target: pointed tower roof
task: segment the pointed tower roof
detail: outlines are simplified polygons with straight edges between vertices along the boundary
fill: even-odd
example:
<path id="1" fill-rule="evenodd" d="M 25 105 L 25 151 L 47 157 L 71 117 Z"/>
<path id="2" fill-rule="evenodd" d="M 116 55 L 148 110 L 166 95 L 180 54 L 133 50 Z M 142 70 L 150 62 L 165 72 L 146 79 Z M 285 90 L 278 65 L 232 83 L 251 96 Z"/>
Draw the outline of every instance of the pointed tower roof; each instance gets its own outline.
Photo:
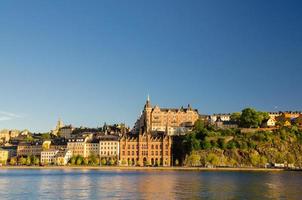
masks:
<path id="1" fill-rule="evenodd" d="M 146 103 L 144 107 L 145 108 L 151 108 L 151 105 L 150 98 L 149 94 L 148 94 Z"/>

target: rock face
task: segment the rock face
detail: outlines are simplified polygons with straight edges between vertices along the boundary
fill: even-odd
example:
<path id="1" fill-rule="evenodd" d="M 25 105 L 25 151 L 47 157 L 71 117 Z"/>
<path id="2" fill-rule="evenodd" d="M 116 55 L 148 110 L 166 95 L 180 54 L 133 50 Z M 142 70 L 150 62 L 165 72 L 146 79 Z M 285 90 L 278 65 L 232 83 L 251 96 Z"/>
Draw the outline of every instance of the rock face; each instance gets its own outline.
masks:
<path id="1" fill-rule="evenodd" d="M 265 131 L 260 131 L 251 133 L 229 132 L 229 135 L 221 135 L 217 132 L 217 136 L 206 137 L 201 143 L 206 141 L 212 145 L 207 148 L 200 148 L 202 149 L 193 151 L 187 155 L 183 163 L 184 165 L 189 166 L 199 164 L 203 166 L 214 166 L 245 167 L 264 167 L 269 164 L 282 163 L 285 167 L 288 166 L 302 167 L 302 131 L 292 127 L 291 129 L 287 127 L 272 131 L 273 132 Z M 229 138 L 233 135 L 232 139 Z M 201 158 L 197 161 L 198 157 Z"/>

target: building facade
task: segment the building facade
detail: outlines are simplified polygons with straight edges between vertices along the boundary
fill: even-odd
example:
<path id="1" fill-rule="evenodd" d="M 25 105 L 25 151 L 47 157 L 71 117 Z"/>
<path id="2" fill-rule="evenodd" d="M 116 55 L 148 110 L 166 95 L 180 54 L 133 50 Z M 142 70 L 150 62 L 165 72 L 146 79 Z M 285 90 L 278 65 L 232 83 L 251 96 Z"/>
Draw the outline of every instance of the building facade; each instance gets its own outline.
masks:
<path id="1" fill-rule="evenodd" d="M 132 132 L 138 134 L 141 129 L 144 128 L 144 131 L 148 132 L 153 131 L 163 131 L 170 135 L 179 135 L 184 134 L 190 130 L 191 130 L 195 123 L 199 118 L 199 114 L 197 109 L 192 109 L 190 105 L 186 108 L 182 107 L 178 109 L 172 108 L 161 108 L 158 106 L 152 107 L 149 97 L 148 97 L 142 113 L 139 118 L 136 122 Z"/>
<path id="2" fill-rule="evenodd" d="M 0 164 L 4 164 L 5 165 L 6 164 L 8 159 L 9 159 L 9 151 L 4 149 L 0 149 Z"/>
<path id="3" fill-rule="evenodd" d="M 55 157 L 59 151 L 60 150 L 48 149 L 50 150 L 41 151 L 41 159 L 40 157 L 41 164 L 46 164 L 44 165 L 50 164 L 54 164 L 55 162 Z"/>
<path id="4" fill-rule="evenodd" d="M 37 142 L 22 142 L 18 144 L 17 149 L 17 155 L 18 157 L 25 156 L 38 156 L 40 157 L 42 151 L 50 148 L 51 141 L 39 141 Z"/>
<path id="5" fill-rule="evenodd" d="M 108 159 L 109 158 L 114 158 L 118 160 L 119 160 L 119 155 L 120 145 L 119 138 L 118 136 L 110 135 L 104 135 L 106 136 L 101 136 L 99 142 L 99 155 L 101 159 L 104 158 Z"/>
<path id="6" fill-rule="evenodd" d="M 120 140 L 120 160 L 121 164 L 133 165 L 144 166 L 149 165 L 156 166 L 154 165 L 165 166 L 171 166 L 171 151 L 172 141 L 171 137 L 164 132 L 153 132 L 151 133 L 141 133 L 134 135 L 128 134 L 130 135 L 124 135 Z"/>

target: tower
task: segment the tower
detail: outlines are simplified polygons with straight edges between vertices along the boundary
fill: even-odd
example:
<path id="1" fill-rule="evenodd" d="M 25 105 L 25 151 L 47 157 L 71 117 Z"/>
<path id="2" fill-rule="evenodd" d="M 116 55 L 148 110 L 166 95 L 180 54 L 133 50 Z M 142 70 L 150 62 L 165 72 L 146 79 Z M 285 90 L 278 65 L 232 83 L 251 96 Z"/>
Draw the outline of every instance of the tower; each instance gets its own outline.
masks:
<path id="1" fill-rule="evenodd" d="M 146 104 L 145 104 L 143 113 L 144 115 L 144 131 L 146 132 L 150 132 L 151 130 L 151 117 L 152 107 L 149 95 L 147 97 Z"/>

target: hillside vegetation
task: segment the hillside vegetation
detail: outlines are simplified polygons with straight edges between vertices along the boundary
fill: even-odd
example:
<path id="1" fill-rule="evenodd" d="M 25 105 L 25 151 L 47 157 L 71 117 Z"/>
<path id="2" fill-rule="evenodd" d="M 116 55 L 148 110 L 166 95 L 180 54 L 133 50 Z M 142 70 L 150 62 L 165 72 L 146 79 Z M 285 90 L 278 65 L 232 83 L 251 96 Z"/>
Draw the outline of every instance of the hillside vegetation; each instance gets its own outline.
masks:
<path id="1" fill-rule="evenodd" d="M 204 126 L 203 121 L 197 121 L 194 130 L 185 136 L 181 136 L 174 139 L 174 160 L 176 165 L 193 166 L 215 166 L 242 167 L 263 167 L 268 163 L 279 163 L 292 164 L 298 167 L 302 167 L 302 131 L 295 126 L 289 127 L 282 127 L 276 130 L 270 131 L 258 131 L 245 133 L 241 133 L 240 129 L 228 129 L 224 130 L 216 129 L 210 126 Z"/>

